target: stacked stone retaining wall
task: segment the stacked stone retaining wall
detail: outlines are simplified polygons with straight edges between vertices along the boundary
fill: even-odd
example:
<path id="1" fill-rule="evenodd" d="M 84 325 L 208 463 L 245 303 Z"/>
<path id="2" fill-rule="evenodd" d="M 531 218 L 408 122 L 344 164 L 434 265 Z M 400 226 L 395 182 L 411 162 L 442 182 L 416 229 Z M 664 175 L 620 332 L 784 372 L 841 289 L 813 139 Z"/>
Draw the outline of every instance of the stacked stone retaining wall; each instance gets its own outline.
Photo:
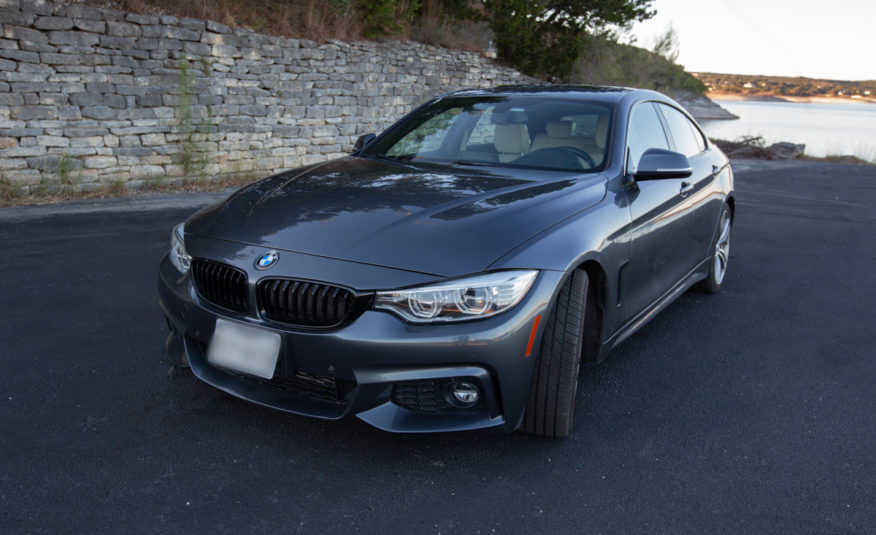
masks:
<path id="1" fill-rule="evenodd" d="M 451 50 L 409 42 L 315 42 L 265 35 L 208 21 L 168 16 L 140 15 L 76 4 L 61 4 L 30 0 L 0 0 L 0 180 L 25 192 L 59 183 L 85 189 L 113 185 L 136 187 L 142 184 L 214 179 L 230 175 L 257 176 L 345 155 L 360 134 L 381 130 L 428 97 L 459 88 L 538 82 L 475 53 Z"/>

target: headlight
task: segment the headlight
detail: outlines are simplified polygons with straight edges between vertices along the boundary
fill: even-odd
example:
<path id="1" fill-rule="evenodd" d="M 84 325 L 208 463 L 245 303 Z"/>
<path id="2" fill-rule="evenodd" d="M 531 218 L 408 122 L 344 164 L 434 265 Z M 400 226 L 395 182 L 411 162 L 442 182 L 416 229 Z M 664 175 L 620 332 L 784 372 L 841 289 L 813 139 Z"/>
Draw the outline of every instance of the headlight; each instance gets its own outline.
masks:
<path id="1" fill-rule="evenodd" d="M 376 294 L 374 308 L 391 311 L 408 321 L 420 323 L 447 321 L 461 321 L 484 318 L 500 313 L 516 305 L 525 295 L 531 286 L 537 274 L 536 270 L 516 270 L 485 274 L 419 288 L 380 292 Z"/>
<path id="2" fill-rule="evenodd" d="M 189 271 L 191 264 L 191 258 L 186 251 L 184 243 L 184 223 L 181 223 L 174 227 L 171 237 L 171 244 L 169 256 L 171 262 L 181 274 L 185 274 Z"/>

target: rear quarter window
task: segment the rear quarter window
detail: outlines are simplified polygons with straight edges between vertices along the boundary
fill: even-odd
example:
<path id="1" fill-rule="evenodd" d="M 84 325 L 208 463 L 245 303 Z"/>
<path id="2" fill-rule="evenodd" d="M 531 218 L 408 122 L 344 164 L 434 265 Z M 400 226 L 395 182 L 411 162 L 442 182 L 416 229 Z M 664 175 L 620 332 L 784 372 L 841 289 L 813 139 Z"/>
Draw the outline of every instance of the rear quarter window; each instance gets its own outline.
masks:
<path id="1" fill-rule="evenodd" d="M 689 157 L 694 156 L 705 150 L 706 146 L 703 138 L 694 124 L 682 113 L 674 108 L 660 103 L 658 107 L 664 115 L 670 130 L 671 135 L 675 143 L 675 150 Z"/>

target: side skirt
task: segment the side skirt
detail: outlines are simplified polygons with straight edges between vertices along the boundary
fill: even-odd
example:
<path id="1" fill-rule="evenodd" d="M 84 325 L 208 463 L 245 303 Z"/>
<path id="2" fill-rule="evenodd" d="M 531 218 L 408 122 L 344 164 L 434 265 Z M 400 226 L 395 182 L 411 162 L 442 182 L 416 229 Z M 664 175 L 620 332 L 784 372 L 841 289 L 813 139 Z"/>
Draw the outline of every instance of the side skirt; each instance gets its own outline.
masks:
<path id="1" fill-rule="evenodd" d="M 604 341 L 600 350 L 599 360 L 603 359 L 611 350 L 646 324 L 695 284 L 706 277 L 706 268 L 710 259 L 704 260 L 664 295 L 618 330 L 611 337 Z"/>

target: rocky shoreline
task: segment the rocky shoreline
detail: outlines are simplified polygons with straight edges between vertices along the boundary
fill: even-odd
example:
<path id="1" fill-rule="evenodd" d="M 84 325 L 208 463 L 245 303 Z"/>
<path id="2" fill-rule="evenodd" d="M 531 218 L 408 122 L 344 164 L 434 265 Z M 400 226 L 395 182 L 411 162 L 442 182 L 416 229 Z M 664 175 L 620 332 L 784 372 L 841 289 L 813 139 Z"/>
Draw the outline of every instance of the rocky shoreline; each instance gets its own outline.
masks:
<path id="1" fill-rule="evenodd" d="M 750 136 L 733 141 L 718 139 L 710 140 L 716 145 L 735 163 L 738 160 L 785 160 L 818 161 L 836 164 L 874 166 L 876 163 L 853 155 L 835 155 L 822 157 L 805 155 L 805 145 L 782 141 L 767 145 L 760 136 Z"/>
<path id="2" fill-rule="evenodd" d="M 796 159 L 803 156 L 805 148 L 805 144 L 798 144 L 787 142 L 778 142 L 767 146 L 761 137 L 747 137 L 737 141 L 732 141 L 717 139 L 712 139 L 712 142 L 716 145 L 730 158 L 762 159 L 772 160 L 777 159 Z"/>
<path id="3" fill-rule="evenodd" d="M 725 109 L 705 96 L 696 96 L 685 98 L 677 98 L 677 101 L 697 120 L 729 120 L 738 119 L 738 117 Z"/>

